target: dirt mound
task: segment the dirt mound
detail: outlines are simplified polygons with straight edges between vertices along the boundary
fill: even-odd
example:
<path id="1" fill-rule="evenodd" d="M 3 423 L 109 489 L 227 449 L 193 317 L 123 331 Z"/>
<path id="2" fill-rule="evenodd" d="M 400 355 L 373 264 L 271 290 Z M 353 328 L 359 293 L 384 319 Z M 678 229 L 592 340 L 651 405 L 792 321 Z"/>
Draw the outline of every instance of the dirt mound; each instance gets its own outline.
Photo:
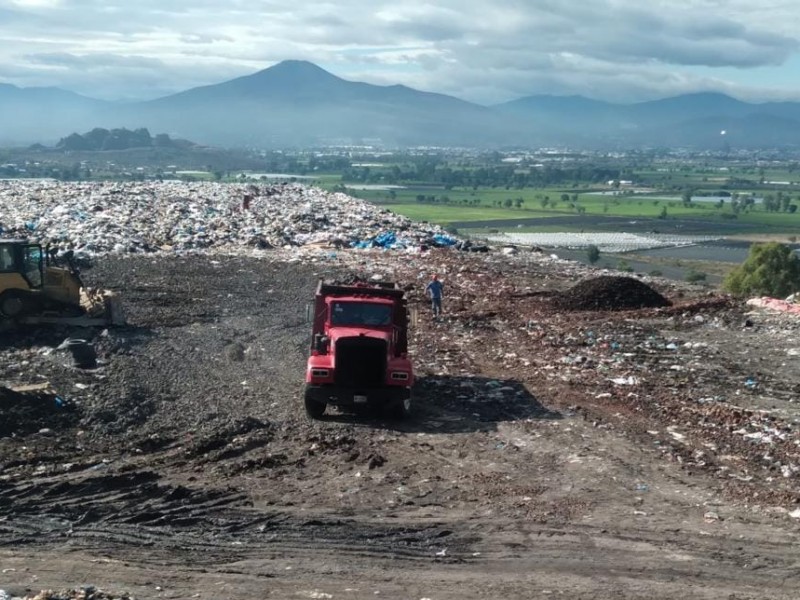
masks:
<path id="1" fill-rule="evenodd" d="M 646 284 L 636 279 L 628 277 L 605 276 L 584 280 L 568 290 L 554 297 L 554 302 L 558 308 L 569 310 L 620 310 L 651 307 L 661 307 L 670 306 L 671 302 Z"/>
<path id="2" fill-rule="evenodd" d="M 79 418 L 74 404 L 48 391 L 29 391 L 21 392 L 0 386 L 0 437 L 30 433 L 45 429 L 53 429 L 74 424 Z"/>
<path id="3" fill-rule="evenodd" d="M 93 586 L 78 589 L 60 590 L 56 591 L 52 590 L 44 590 L 34 596 L 25 596 L 25 599 L 36 600 L 132 600 L 132 598 L 126 591 L 119 594 L 108 593 L 101 590 L 96 590 Z"/>

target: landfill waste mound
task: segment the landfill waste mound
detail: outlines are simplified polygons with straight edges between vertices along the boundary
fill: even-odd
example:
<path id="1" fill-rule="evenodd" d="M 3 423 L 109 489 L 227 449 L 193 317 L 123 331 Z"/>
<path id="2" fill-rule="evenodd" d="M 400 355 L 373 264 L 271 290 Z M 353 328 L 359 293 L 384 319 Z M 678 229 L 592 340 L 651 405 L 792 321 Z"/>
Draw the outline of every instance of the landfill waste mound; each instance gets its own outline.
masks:
<path id="1" fill-rule="evenodd" d="M 606 276 L 602 276 L 582 281 L 568 290 L 554 297 L 554 302 L 559 308 L 567 310 L 621 310 L 641 308 L 654 308 L 670 306 L 671 302 L 644 282 L 630 277 Z"/>
<path id="2" fill-rule="evenodd" d="M 11 180 L 0 182 L 0 237 L 26 237 L 74 251 L 78 261 L 99 254 L 155 253 L 197 251 L 267 250 L 316 245 L 333 248 L 373 248 L 396 249 L 455 246 L 459 241 L 445 233 L 440 226 L 418 223 L 359 199 L 298 184 L 271 185 L 167 182 L 75 182 Z"/>
<path id="3" fill-rule="evenodd" d="M 18 391 L 6 387 L 0 386 L 0 437 L 34 432 L 52 428 L 68 426 L 75 423 L 77 415 L 74 404 L 61 398 L 53 392 L 40 390 Z"/>

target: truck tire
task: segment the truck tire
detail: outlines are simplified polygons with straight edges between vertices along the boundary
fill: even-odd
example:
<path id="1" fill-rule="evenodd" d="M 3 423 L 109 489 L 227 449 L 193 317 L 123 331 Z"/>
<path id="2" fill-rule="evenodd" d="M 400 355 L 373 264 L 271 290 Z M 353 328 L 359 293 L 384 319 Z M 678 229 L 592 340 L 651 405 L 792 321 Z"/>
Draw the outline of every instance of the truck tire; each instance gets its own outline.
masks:
<path id="1" fill-rule="evenodd" d="M 388 407 L 389 408 L 388 415 L 392 420 L 403 420 L 408 419 L 412 411 L 412 399 L 410 395 L 409 397 L 403 400 L 396 402 Z"/>
<path id="2" fill-rule="evenodd" d="M 66 349 L 70 352 L 75 367 L 83 369 L 91 369 L 97 367 L 97 356 L 94 347 L 85 340 L 81 339 L 69 339 L 65 341 Z"/>
<path id="3" fill-rule="evenodd" d="M 324 414 L 326 408 L 326 404 L 317 401 L 311 398 L 306 394 L 304 398 L 305 411 L 308 417 L 312 419 L 320 419 Z"/>

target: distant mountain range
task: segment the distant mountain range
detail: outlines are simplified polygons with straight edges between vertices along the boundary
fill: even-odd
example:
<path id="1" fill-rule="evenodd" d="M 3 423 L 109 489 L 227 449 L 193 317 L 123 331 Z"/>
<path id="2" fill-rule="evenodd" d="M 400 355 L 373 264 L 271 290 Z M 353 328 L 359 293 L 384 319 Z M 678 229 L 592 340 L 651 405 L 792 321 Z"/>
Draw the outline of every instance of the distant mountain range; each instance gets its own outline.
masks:
<path id="1" fill-rule="evenodd" d="M 800 102 L 751 104 L 718 93 L 699 93 L 634 104 L 614 104 L 577 96 L 561 97 L 538 94 L 495 106 L 482 106 L 445 95 L 420 91 L 400 85 L 382 86 L 346 81 L 306 61 L 285 61 L 254 74 L 213 85 L 194 88 L 151 101 L 118 103 L 93 99 L 56 88 L 22 88 L 0 83 L 0 146 L 54 145 L 58 140 L 73 133 L 98 128 L 147 129 L 209 145 L 227 147 L 279 148 L 339 144 L 379 144 L 390 146 L 542 147 L 555 145 L 591 149 L 632 149 L 650 147 L 681 147 L 701 149 L 800 147 Z"/>

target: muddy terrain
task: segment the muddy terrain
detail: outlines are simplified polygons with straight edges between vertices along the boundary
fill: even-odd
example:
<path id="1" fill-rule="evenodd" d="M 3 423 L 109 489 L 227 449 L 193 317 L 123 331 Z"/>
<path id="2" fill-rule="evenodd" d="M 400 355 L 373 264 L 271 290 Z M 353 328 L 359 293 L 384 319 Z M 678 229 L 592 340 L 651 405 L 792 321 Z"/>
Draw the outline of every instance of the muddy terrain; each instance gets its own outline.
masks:
<path id="1" fill-rule="evenodd" d="M 0 345 L 0 591 L 0 598 L 405 598 L 736 599 L 794 599 L 800 596 L 800 318 L 756 309 L 699 287 L 650 279 L 632 281 L 532 252 L 512 256 L 439 250 L 416 254 L 377 251 L 263 252 L 261 256 L 106 257 L 84 273 L 86 281 L 121 293 L 130 325 L 118 329 L 20 331 L 5 335 Z M 413 417 L 402 422 L 332 411 L 317 422 L 304 416 L 301 393 L 310 331 L 305 312 L 319 278 L 347 275 L 392 277 L 407 289 L 419 317 L 410 341 L 418 376 Z M 445 281 L 444 317 L 431 319 L 422 291 L 433 271 Z M 62 343 L 68 338 L 88 340 L 98 355 L 96 368 L 78 368 Z"/>

